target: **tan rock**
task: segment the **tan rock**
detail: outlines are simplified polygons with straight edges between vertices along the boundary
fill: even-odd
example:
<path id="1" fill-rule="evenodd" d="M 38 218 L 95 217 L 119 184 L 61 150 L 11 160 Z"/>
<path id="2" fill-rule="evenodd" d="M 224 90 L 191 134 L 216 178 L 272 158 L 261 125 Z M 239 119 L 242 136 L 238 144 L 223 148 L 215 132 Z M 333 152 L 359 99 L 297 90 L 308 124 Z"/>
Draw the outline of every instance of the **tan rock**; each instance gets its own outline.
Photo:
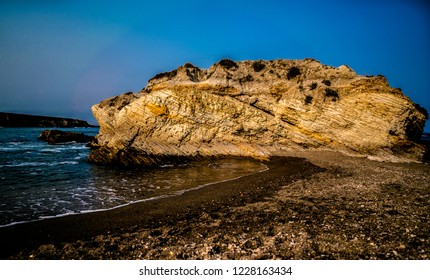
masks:
<path id="1" fill-rule="evenodd" d="M 281 151 L 311 149 L 340 151 L 351 155 L 364 156 L 375 159 L 393 161 L 420 161 L 425 151 L 424 147 L 416 143 L 422 133 L 426 117 L 425 110 L 414 103 L 399 90 L 391 88 L 383 76 L 369 77 L 359 76 L 350 67 L 343 65 L 337 68 L 324 65 L 313 59 L 299 60 L 248 61 L 236 62 L 224 59 L 207 69 L 201 69 L 188 63 L 170 72 L 162 73 L 149 80 L 148 85 L 139 93 L 128 93 L 108 99 L 92 107 L 93 113 L 100 125 L 100 132 L 97 138 L 98 145 L 92 150 L 89 160 L 96 163 L 143 164 L 156 164 L 183 159 L 218 156 L 247 156 L 264 159 Z"/>

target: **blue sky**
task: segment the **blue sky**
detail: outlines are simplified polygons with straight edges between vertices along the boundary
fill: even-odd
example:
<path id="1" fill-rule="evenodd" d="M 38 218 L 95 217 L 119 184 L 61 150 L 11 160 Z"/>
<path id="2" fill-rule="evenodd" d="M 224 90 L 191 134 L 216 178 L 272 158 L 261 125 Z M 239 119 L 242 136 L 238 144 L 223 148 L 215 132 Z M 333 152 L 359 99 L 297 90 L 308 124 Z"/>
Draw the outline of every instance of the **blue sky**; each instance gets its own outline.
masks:
<path id="1" fill-rule="evenodd" d="M 160 72 L 169 71 L 188 61 L 205 69 L 222 58 L 230 58 L 236 60 L 285 58 L 290 59 L 315 58 L 325 64 L 336 66 L 347 64 L 359 74 L 385 75 L 392 87 L 400 87 L 413 101 L 430 110 L 430 3 L 424 0 L 401 0 L 319 1 L 313 0 L 287 1 L 223 1 L 140 1 L 20 0 L 22 1 L 0 1 L 0 111 L 29 113 L 82 118 L 94 123 L 89 107 L 105 98 L 129 91 L 138 91 L 145 86 L 148 79 Z"/>

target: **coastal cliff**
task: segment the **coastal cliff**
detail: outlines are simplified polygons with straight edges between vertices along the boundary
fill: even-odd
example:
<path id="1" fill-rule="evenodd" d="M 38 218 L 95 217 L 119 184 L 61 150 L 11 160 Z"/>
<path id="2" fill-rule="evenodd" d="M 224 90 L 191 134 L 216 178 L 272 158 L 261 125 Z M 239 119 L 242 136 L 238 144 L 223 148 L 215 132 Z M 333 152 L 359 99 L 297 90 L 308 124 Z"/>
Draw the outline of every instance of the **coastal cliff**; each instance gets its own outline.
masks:
<path id="1" fill-rule="evenodd" d="M 6 113 L 0 112 L 0 127 L 94 127 L 85 121 L 76 119 L 55 117 L 41 116 L 24 114 Z"/>
<path id="2" fill-rule="evenodd" d="M 425 109 L 414 103 L 397 88 L 391 88 L 384 76 L 359 76 L 349 66 L 330 67 L 312 59 L 297 60 L 249 61 L 236 62 L 224 58 L 205 70 L 188 63 L 172 71 L 159 74 L 149 80 L 147 86 L 139 93 L 127 93 L 107 99 L 91 108 L 100 126 L 100 130 L 89 157 L 90 162 L 103 164 L 138 165 L 151 165 L 186 159 L 222 156 L 242 156 L 265 159 L 285 151 L 308 150 L 326 150 L 339 151 L 350 155 L 367 157 L 372 159 L 399 162 L 413 162 L 422 161 L 426 148 L 418 143 L 428 114 Z"/>

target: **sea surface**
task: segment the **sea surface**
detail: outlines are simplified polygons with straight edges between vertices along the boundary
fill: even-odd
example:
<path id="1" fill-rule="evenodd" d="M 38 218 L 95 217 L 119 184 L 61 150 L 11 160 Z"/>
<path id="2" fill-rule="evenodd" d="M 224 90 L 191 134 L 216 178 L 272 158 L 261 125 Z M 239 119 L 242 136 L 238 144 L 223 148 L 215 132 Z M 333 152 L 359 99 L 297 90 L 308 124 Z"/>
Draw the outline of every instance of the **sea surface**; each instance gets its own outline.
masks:
<path id="1" fill-rule="evenodd" d="M 86 160 L 90 150 L 84 144 L 74 143 L 50 145 L 38 139 L 41 132 L 47 128 L 0 128 L 0 227 L 13 224 L 73 214 L 104 210 L 118 207 L 140 201 L 178 194 L 216 182 L 230 180 L 268 169 L 265 165 L 257 161 L 246 159 L 228 159 L 205 161 L 174 166 L 166 165 L 153 168 L 134 168 L 130 169 L 93 165 Z M 98 134 L 98 128 L 69 128 L 60 130 L 82 132 L 87 135 L 94 135 Z"/>

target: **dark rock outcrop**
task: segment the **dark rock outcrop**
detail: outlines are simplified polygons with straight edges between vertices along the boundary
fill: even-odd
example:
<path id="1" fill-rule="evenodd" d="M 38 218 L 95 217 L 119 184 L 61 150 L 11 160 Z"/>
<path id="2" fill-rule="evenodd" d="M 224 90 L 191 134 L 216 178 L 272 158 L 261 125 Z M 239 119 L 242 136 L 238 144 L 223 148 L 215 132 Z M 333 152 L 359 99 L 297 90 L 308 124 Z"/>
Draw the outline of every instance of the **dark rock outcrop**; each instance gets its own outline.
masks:
<path id="1" fill-rule="evenodd" d="M 39 138 L 44 141 L 50 144 L 56 144 L 72 142 L 81 143 L 88 143 L 94 140 L 94 136 L 88 136 L 82 133 L 74 132 L 70 132 L 58 130 L 46 130 L 41 133 Z"/>
<path id="2" fill-rule="evenodd" d="M 55 117 L 44 116 L 30 115 L 24 114 L 6 113 L 0 112 L 0 127 L 95 127 L 91 125 L 86 121 L 76 119 Z"/>

